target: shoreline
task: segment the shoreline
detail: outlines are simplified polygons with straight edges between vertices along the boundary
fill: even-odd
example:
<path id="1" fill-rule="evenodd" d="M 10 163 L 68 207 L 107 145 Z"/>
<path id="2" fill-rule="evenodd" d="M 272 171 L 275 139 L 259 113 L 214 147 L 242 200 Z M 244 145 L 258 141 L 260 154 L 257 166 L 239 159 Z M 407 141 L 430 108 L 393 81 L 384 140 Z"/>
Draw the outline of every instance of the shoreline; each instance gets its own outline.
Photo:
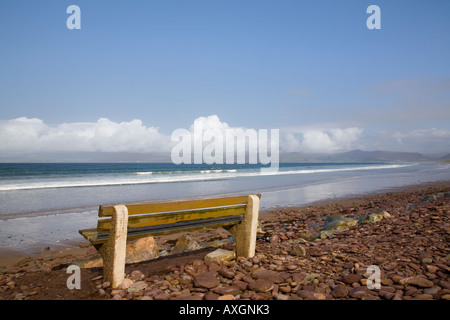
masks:
<path id="1" fill-rule="evenodd" d="M 71 239 L 61 240 L 59 243 L 50 245 L 47 243 L 36 243 L 24 250 L 9 248 L 0 248 L 0 268 L 7 268 L 13 266 L 24 259 L 38 259 L 42 257 L 47 257 L 53 254 L 60 254 L 63 252 L 69 254 L 73 252 L 76 256 L 84 256 L 91 245 L 80 236 L 79 241 L 75 236 Z M 437 181 L 396 187 L 391 187 L 372 192 L 366 194 L 345 196 L 309 202 L 301 206 L 280 206 L 272 208 L 268 208 L 260 211 L 259 219 L 268 219 L 273 218 L 273 212 L 282 212 L 292 210 L 304 209 L 310 207 L 323 207 L 331 205 L 346 206 L 359 202 L 364 201 L 368 198 L 380 195 L 386 195 L 390 193 L 406 193 L 420 191 L 425 189 L 440 188 L 450 186 L 450 181 Z"/>

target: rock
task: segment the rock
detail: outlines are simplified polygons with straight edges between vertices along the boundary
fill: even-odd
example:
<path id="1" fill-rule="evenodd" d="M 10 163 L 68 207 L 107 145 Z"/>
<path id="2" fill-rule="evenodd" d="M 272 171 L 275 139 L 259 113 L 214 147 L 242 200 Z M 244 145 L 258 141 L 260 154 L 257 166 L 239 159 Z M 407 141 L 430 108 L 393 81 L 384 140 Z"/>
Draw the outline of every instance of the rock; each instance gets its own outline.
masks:
<path id="1" fill-rule="evenodd" d="M 275 297 L 276 300 L 289 300 L 289 296 L 282 294 L 277 294 Z"/>
<path id="2" fill-rule="evenodd" d="M 305 247 L 299 244 L 295 244 L 292 249 L 290 254 L 294 256 L 305 257 L 306 255 L 306 251 Z"/>
<path id="3" fill-rule="evenodd" d="M 433 194 L 434 195 L 429 195 L 425 197 L 420 201 L 422 202 L 431 202 L 436 200 L 437 198 L 437 196 Z"/>
<path id="4" fill-rule="evenodd" d="M 261 223 L 258 220 L 257 231 L 257 236 L 259 236 L 260 237 L 265 235 L 265 231 L 263 231 Z"/>
<path id="5" fill-rule="evenodd" d="M 450 282 L 447 281 L 443 279 L 439 281 L 439 285 L 446 289 L 450 290 Z"/>
<path id="6" fill-rule="evenodd" d="M 423 291 L 424 294 L 437 295 L 440 290 L 441 290 L 441 288 L 437 286 L 436 286 L 429 288 L 425 288 Z"/>
<path id="7" fill-rule="evenodd" d="M 235 296 L 239 294 L 241 290 L 236 286 L 222 286 L 224 287 L 219 287 L 213 290 L 214 293 L 216 293 L 220 295 L 230 295 Z"/>
<path id="8" fill-rule="evenodd" d="M 439 269 L 438 267 L 431 265 L 426 265 L 426 268 L 429 273 L 436 273 Z"/>
<path id="9" fill-rule="evenodd" d="M 333 222 L 338 221 L 342 221 L 346 219 L 345 217 L 339 214 L 333 214 L 335 215 L 328 216 L 324 221 L 324 225 L 326 225 Z"/>
<path id="10" fill-rule="evenodd" d="M 258 279 L 254 281 L 250 283 L 249 282 L 248 288 L 253 291 L 255 291 L 261 293 L 267 292 L 273 289 L 274 285 L 273 282 L 270 281 L 266 279 Z"/>
<path id="11" fill-rule="evenodd" d="M 309 274 L 308 274 L 303 278 L 302 283 L 306 284 L 310 284 L 311 283 L 316 279 L 320 277 L 320 274 L 315 273 L 311 273 Z"/>
<path id="12" fill-rule="evenodd" d="M 346 269 L 350 269 L 354 267 L 354 263 L 352 262 L 347 262 L 343 264 L 342 267 Z"/>
<path id="13" fill-rule="evenodd" d="M 153 259 L 159 256 L 159 251 L 155 241 L 153 237 L 150 236 L 131 241 L 128 243 L 126 249 L 126 262 L 127 264 L 140 262 Z"/>
<path id="14" fill-rule="evenodd" d="M 169 300 L 170 296 L 170 294 L 165 292 L 161 292 L 163 293 L 156 294 L 153 298 L 155 300 Z"/>
<path id="15" fill-rule="evenodd" d="M 253 272 L 252 275 L 255 279 L 265 279 L 270 281 L 274 283 L 280 283 L 284 281 L 279 272 L 269 270 L 261 269 Z"/>
<path id="16" fill-rule="evenodd" d="M 342 285 L 336 285 L 334 289 L 332 290 L 331 295 L 335 298 L 343 298 L 347 297 L 348 293 L 348 290 L 346 286 Z"/>
<path id="17" fill-rule="evenodd" d="M 118 287 L 117 289 L 122 290 L 126 290 L 133 285 L 133 281 L 131 279 L 127 278 L 126 277 Z"/>
<path id="18" fill-rule="evenodd" d="M 352 284 L 360 281 L 362 277 L 358 274 L 348 274 L 344 276 L 343 276 L 341 280 L 345 283 L 348 284 Z"/>
<path id="19" fill-rule="evenodd" d="M 243 291 L 247 290 L 248 284 L 247 282 L 242 281 L 238 280 L 234 280 L 232 283 L 234 287 L 235 286 L 238 288 Z"/>
<path id="20" fill-rule="evenodd" d="M 194 281 L 194 285 L 197 287 L 210 289 L 215 287 L 219 285 L 220 284 L 220 280 L 216 277 L 216 273 L 212 272 L 205 272 L 197 276 L 195 276 Z"/>
<path id="21" fill-rule="evenodd" d="M 148 286 L 146 282 L 144 281 L 137 281 L 128 288 L 128 292 L 135 291 L 142 291 Z M 129 290 L 132 289 L 131 291 Z"/>
<path id="22" fill-rule="evenodd" d="M 368 289 L 365 287 L 358 287 L 353 289 L 347 294 L 350 296 L 350 297 L 360 299 L 368 296 L 369 294 Z"/>
<path id="23" fill-rule="evenodd" d="M 103 260 L 100 255 L 97 255 L 93 256 L 88 258 L 88 259 L 80 261 L 73 263 L 81 268 L 98 268 L 103 267 Z"/>
<path id="24" fill-rule="evenodd" d="M 178 239 L 178 240 L 173 248 L 172 253 L 175 254 L 186 252 L 188 252 L 200 249 L 201 247 L 195 240 L 191 239 L 189 235 L 183 235 L 182 237 Z"/>
<path id="25" fill-rule="evenodd" d="M 324 230 L 345 230 L 356 225 L 358 221 L 350 218 L 346 218 L 340 215 L 333 215 L 331 216 L 326 218 L 324 222 L 323 229 Z"/>
<path id="26" fill-rule="evenodd" d="M 221 263 L 225 261 L 229 261 L 233 260 L 236 256 L 235 252 L 233 251 L 221 249 L 218 249 L 205 255 L 204 260 L 207 261 L 213 261 L 219 263 Z"/>
<path id="27" fill-rule="evenodd" d="M 404 278 L 399 275 L 393 275 L 392 278 L 393 281 L 397 283 L 401 283 L 399 282 L 403 280 L 403 279 Z"/>
<path id="28" fill-rule="evenodd" d="M 204 298 L 201 296 L 186 294 L 181 294 L 170 298 L 170 300 L 201 300 Z"/>
<path id="29" fill-rule="evenodd" d="M 209 290 L 206 294 L 205 292 L 205 297 L 204 295 L 205 300 L 217 300 L 219 297 L 219 295 L 210 291 Z"/>
<path id="30" fill-rule="evenodd" d="M 325 300 L 326 298 L 326 296 L 322 293 L 318 292 L 314 292 L 313 294 L 316 299 L 321 300 Z"/>
<path id="31" fill-rule="evenodd" d="M 138 270 L 135 270 L 131 272 L 130 277 L 131 280 L 137 281 L 141 280 L 145 278 L 145 276 L 142 272 Z"/>
<path id="32" fill-rule="evenodd" d="M 381 209 L 373 213 L 364 215 L 357 221 L 359 223 L 358 224 L 362 225 L 371 223 L 375 223 L 380 221 L 384 218 L 389 218 L 392 216 L 386 211 Z"/>
<path id="33" fill-rule="evenodd" d="M 236 300 L 236 299 L 233 295 L 229 294 L 226 294 L 228 295 L 225 295 L 218 297 L 217 301 L 218 300 Z"/>
<path id="34" fill-rule="evenodd" d="M 275 233 L 272 237 L 271 235 L 270 242 L 272 244 L 276 244 L 280 241 L 280 237 L 276 234 Z"/>
<path id="35" fill-rule="evenodd" d="M 419 294 L 412 299 L 414 300 L 429 300 L 433 299 L 433 296 L 430 294 Z"/>
<path id="36" fill-rule="evenodd" d="M 219 274 L 224 277 L 229 279 L 233 279 L 235 275 L 235 272 L 232 270 L 231 270 L 224 266 L 221 266 L 221 269 L 219 270 L 218 271 Z"/>
<path id="37" fill-rule="evenodd" d="M 341 230 L 323 230 L 321 231 L 320 232 L 318 238 L 323 239 L 324 239 L 330 236 L 339 231 Z"/>
<path id="38" fill-rule="evenodd" d="M 431 281 L 427 279 L 418 276 L 415 276 L 406 278 L 400 280 L 400 284 L 406 285 L 412 285 L 424 288 L 430 288 L 434 286 L 434 283 Z"/>
<path id="39" fill-rule="evenodd" d="M 313 291 L 305 290 L 300 290 L 296 292 L 296 295 L 301 298 L 308 300 L 317 300 L 317 297 L 315 296 Z"/>

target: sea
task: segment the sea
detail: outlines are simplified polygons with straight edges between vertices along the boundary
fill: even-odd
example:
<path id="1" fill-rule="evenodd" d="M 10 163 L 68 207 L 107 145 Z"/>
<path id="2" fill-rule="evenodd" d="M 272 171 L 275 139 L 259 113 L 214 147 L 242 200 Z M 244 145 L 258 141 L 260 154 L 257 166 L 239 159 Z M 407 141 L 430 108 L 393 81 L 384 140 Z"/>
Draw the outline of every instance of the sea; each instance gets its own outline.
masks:
<path id="1" fill-rule="evenodd" d="M 158 201 L 261 193 L 261 210 L 269 210 L 282 207 L 293 207 L 307 205 L 317 201 L 357 196 L 390 190 L 404 186 L 440 181 L 450 181 L 450 164 L 446 163 L 281 163 L 277 171 L 263 171 L 259 165 L 242 164 L 224 165 L 177 165 L 169 163 L 0 163 L 0 249 L 15 250 L 31 254 L 35 253 L 45 247 L 71 246 L 84 240 L 77 230 L 96 226 L 99 205 L 152 201 Z"/>

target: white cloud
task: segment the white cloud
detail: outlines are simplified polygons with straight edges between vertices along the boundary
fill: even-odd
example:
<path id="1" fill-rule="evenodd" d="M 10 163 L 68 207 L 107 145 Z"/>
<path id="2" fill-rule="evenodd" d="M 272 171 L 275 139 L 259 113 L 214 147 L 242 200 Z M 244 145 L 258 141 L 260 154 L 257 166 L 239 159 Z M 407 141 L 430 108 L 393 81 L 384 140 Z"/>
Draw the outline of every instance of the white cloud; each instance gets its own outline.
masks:
<path id="1" fill-rule="evenodd" d="M 22 117 L 10 120 L 0 120 L 0 152 L 2 156 L 31 153 L 66 152 L 129 152 L 144 153 L 159 152 L 170 153 L 176 142 L 171 141 L 170 135 L 162 134 L 157 127 L 145 125 L 141 120 L 134 120 L 127 122 L 115 122 L 108 119 L 102 118 L 95 122 L 83 122 L 65 123 L 54 125 L 46 124 L 42 119 Z M 359 127 L 340 128 L 329 124 L 323 124 L 319 126 L 286 128 L 280 128 L 279 144 L 280 152 L 321 153 L 332 153 L 348 151 L 354 149 L 403 151 L 422 152 L 448 152 L 450 148 L 450 130 L 436 128 L 405 131 L 379 131 L 363 134 L 363 129 Z M 224 136 L 227 129 L 239 129 L 246 130 L 252 128 L 234 127 L 223 121 L 216 114 L 206 117 L 198 117 L 186 131 L 193 133 L 196 124 L 201 124 L 203 134 L 208 130 L 213 136 L 220 133 Z M 203 147 L 207 146 L 210 142 L 203 136 Z M 255 128 L 256 132 L 262 128 Z"/>
<path id="2" fill-rule="evenodd" d="M 0 122 L 0 152 L 19 152 L 23 153 L 38 152 L 145 152 L 170 151 L 170 138 L 158 132 L 158 128 L 144 126 L 141 120 L 117 123 L 105 118 L 101 118 L 97 122 L 65 123 L 54 126 L 47 125 L 40 119 L 23 117 Z"/>
<path id="3" fill-rule="evenodd" d="M 159 132 L 158 128 L 144 125 L 141 120 L 133 120 L 129 122 L 115 122 L 103 117 L 95 122 L 86 122 L 64 123 L 53 126 L 46 124 L 42 119 L 21 117 L 16 119 L 0 121 L 0 152 L 5 153 L 70 152 L 170 152 L 175 142 L 171 142 L 170 137 Z M 359 138 L 362 132 L 361 128 L 332 129 L 322 130 L 309 128 L 305 129 L 296 129 L 280 130 L 280 151 L 309 152 L 323 152 L 328 153 L 349 150 Z M 245 131 L 250 128 L 232 127 L 225 122 L 221 121 L 217 115 L 196 118 L 188 130 L 193 134 L 196 124 L 201 124 L 203 134 L 207 131 L 213 135 L 221 134 L 225 136 L 226 129 L 241 129 Z M 256 128 L 254 132 L 266 128 Z M 249 145 L 254 145 L 254 141 L 249 141 Z"/>
<path id="4" fill-rule="evenodd" d="M 396 140 L 393 140 L 397 143 L 398 149 L 402 150 L 411 151 L 417 151 L 433 153 L 446 152 L 450 151 L 450 130 L 442 129 L 432 128 L 430 129 L 418 129 L 407 132 L 396 132 L 391 136 Z"/>
<path id="5" fill-rule="evenodd" d="M 354 127 L 341 129 L 341 128 L 328 129 L 306 128 L 290 129 L 282 134 L 282 141 L 279 143 L 282 145 L 283 151 L 291 152 L 314 153 L 330 153 L 346 151 L 356 148 L 356 144 L 359 140 L 363 132 L 362 128 Z"/>

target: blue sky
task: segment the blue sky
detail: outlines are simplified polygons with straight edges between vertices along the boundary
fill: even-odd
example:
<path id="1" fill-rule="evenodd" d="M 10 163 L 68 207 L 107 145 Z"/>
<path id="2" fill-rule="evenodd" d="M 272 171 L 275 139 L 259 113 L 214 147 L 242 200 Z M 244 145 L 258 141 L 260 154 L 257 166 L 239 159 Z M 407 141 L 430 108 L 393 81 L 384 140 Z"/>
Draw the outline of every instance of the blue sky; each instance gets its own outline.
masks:
<path id="1" fill-rule="evenodd" d="M 99 126 L 102 118 L 112 131 L 130 126 L 146 134 L 155 131 L 165 138 L 176 128 L 189 128 L 196 118 L 217 115 L 219 121 L 232 127 L 259 128 L 279 128 L 285 150 L 303 152 L 338 152 L 355 148 L 444 153 L 450 151 L 450 1 L 313 0 L 183 0 L 159 1 L 1 0 L 0 5 L 0 149 L 2 153 L 25 151 L 30 144 L 38 145 L 50 136 L 81 135 L 79 127 Z M 81 30 L 68 30 L 66 8 L 73 3 L 81 8 Z M 366 8 L 373 3 L 381 8 L 381 30 L 368 30 Z M 31 126 L 37 130 L 23 138 L 19 132 Z M 98 146 L 94 151 L 107 151 Z"/>

